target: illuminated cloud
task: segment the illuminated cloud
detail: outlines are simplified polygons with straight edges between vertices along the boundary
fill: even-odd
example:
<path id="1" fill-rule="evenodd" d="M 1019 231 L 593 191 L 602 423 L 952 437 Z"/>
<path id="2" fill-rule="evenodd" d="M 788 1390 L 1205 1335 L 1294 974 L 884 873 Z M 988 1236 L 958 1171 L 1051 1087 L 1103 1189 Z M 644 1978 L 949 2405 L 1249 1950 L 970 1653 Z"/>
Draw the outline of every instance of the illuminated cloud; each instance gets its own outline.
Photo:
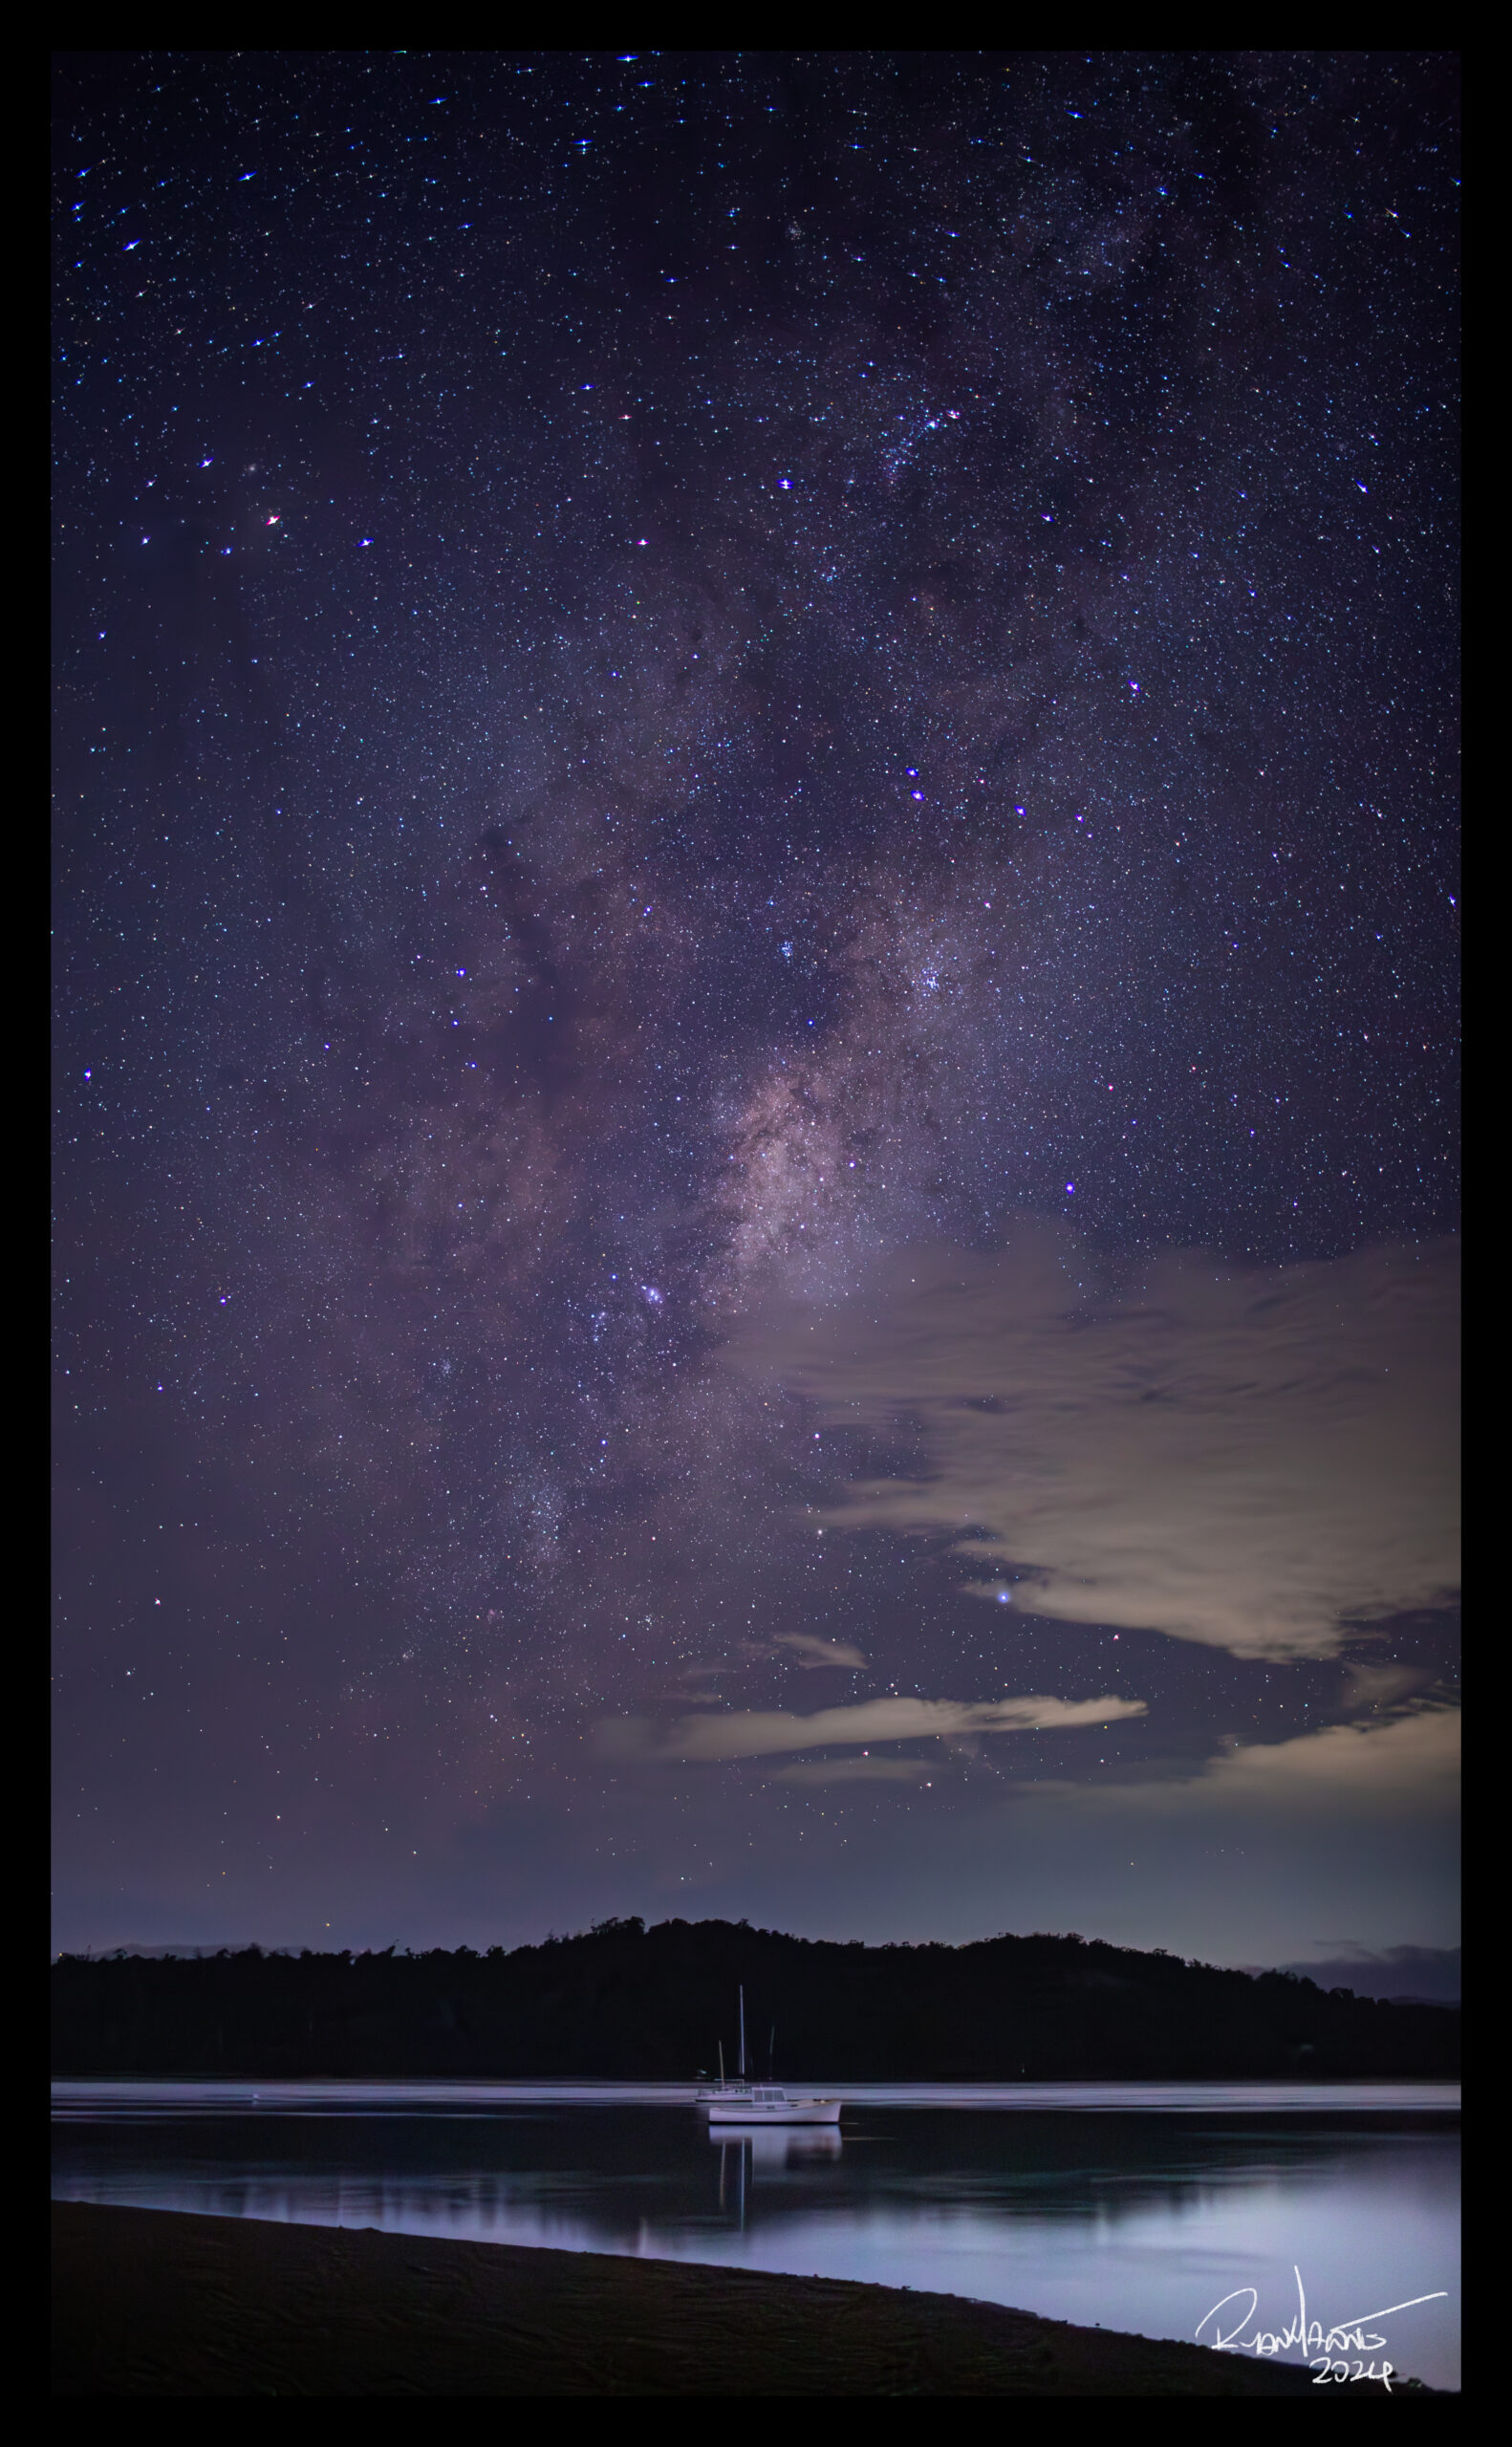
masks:
<path id="1" fill-rule="evenodd" d="M 1458 1708 L 1430 1704 L 1385 1722 L 1336 1724 L 1277 1743 L 1242 1744 L 1215 1755 L 1196 1773 L 1148 1782 L 1091 1786 L 1048 1782 L 1033 1787 L 1029 1799 L 1070 1803 L 1078 1808 L 1167 1815 L 1199 1811 L 1206 1822 L 1254 1815 L 1303 1819 L 1371 1817 L 1453 1818 L 1460 1798 L 1460 1724 Z"/>
<path id="2" fill-rule="evenodd" d="M 1458 1708 L 1428 1707 L 1381 1724 L 1338 1724 L 1273 1744 L 1247 1744 L 1215 1757 L 1199 1779 L 1159 1788 L 1179 1806 L 1182 1799 L 1199 1797 L 1232 1808 L 1300 1809 L 1342 1814 L 1458 1809 L 1460 1785 L 1460 1722 Z"/>
<path id="3" fill-rule="evenodd" d="M 999 1600 L 1015 1574 L 1014 1603 L 1035 1614 L 1156 1630 L 1251 1657 L 1330 1655 L 1353 1622 L 1444 1602 L 1458 1589 L 1458 1245 L 1442 1242 L 1271 1270 L 1239 1270 L 1198 1252 L 1160 1261 L 1118 1297 L 1102 1292 L 1087 1256 L 1046 1226 L 997 1256 L 932 1252 L 904 1259 L 875 1289 L 836 1309 L 769 1314 L 730 1353 L 737 1365 L 807 1396 L 821 1422 L 884 1432 L 903 1419 L 923 1449 L 917 1474 L 857 1481 L 830 1518 L 839 1527 L 947 1535 L 997 1574 L 983 1595 Z"/>
<path id="4" fill-rule="evenodd" d="M 803 1716 L 784 1711 L 709 1711 L 684 1717 L 657 1741 L 637 1720 L 612 1721 L 598 1729 L 598 1748 L 609 1753 L 651 1755 L 667 1760 L 703 1761 L 765 1756 L 820 1747 L 1106 1723 L 1145 1714 L 1145 1702 L 1111 1697 L 1073 1702 L 1047 1697 L 1029 1696 L 969 1703 L 889 1696 Z"/>

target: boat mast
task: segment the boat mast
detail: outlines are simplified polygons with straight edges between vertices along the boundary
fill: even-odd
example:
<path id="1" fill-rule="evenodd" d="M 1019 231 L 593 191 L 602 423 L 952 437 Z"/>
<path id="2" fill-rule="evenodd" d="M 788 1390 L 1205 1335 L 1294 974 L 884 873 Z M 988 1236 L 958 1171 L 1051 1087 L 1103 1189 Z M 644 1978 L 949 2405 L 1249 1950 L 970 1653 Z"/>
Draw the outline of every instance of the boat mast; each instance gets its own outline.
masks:
<path id="1" fill-rule="evenodd" d="M 724 2074 L 723 2053 L 723 2043 L 721 2040 L 718 2044 L 719 2053 L 719 2080 L 721 2089 L 724 2089 Z"/>
<path id="2" fill-rule="evenodd" d="M 739 1990 L 740 2077 L 744 2083 L 746 2078 L 746 2054 L 744 2005 L 744 1989 L 743 1984 Z"/>

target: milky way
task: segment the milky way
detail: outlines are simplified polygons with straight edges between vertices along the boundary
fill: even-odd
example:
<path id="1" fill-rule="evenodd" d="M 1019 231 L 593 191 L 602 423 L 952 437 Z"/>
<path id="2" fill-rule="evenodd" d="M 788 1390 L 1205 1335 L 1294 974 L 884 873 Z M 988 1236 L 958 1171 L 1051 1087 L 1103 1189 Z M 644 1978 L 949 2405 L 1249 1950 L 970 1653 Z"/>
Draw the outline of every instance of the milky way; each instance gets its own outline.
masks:
<path id="1" fill-rule="evenodd" d="M 941 1433 L 905 1382 L 852 1418 L 805 1375 L 792 1323 L 861 1312 L 896 1335 L 911 1256 L 979 1292 L 958 1346 L 993 1333 L 999 1257 L 1054 1236 L 1071 1323 L 1171 1254 L 1256 1316 L 1347 1269 L 1347 1370 L 1389 1369 L 1368 1283 L 1450 1280 L 1456 1219 L 1457 71 L 1438 54 L 65 54 L 55 144 L 60 1926 L 70 1938 L 522 1935 L 617 1909 L 748 1911 L 793 1927 L 961 1936 L 1031 1916 L 1221 1951 L 1226 1919 L 1152 1860 L 1135 1905 L 1084 1829 L 1034 1887 L 1019 1833 L 1054 1793 L 1206 1789 L 1236 1745 L 1307 1764 L 1323 1729 L 1432 1748 L 1455 1693 L 1447 1513 L 1423 1521 L 1412 1568 L 1367 1563 L 1373 1482 L 1354 1473 L 1346 1547 L 1313 1562 L 1295 1638 L 1249 1637 L 1220 1537 L 1170 1506 L 1189 1613 L 1160 1614 L 1172 1556 L 1118 1568 L 1156 1594 L 1100 1624 L 1031 1598 L 1072 1550 L 1007 1551 L 1026 1516 L 961 1524 L 940 1500 Z M 1295 1943 L 1445 1941 L 1449 1873 L 1433 1835 Z M 1040 1349 L 961 1400 L 1056 1398 Z M 735 1726 L 828 1712 L 770 1767 Z M 982 1528 L 1018 1602 L 983 1606 Z M 1283 1940 L 1251 1917 L 1230 1952 Z"/>

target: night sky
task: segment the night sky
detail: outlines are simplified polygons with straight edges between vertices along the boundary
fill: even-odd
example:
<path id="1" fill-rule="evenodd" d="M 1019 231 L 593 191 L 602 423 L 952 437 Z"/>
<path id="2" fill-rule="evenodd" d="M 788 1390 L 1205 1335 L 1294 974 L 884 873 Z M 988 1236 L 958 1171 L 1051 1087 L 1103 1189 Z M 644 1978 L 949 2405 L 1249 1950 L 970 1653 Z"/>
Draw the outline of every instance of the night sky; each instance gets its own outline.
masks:
<path id="1" fill-rule="evenodd" d="M 510 1944 L 615 1915 L 743 1917 L 810 1935 L 918 1939 L 1054 1928 L 1234 1962 L 1372 1961 L 1457 1943 L 1457 63 L 1443 53 L 64 53 L 55 80 L 55 1943 Z"/>

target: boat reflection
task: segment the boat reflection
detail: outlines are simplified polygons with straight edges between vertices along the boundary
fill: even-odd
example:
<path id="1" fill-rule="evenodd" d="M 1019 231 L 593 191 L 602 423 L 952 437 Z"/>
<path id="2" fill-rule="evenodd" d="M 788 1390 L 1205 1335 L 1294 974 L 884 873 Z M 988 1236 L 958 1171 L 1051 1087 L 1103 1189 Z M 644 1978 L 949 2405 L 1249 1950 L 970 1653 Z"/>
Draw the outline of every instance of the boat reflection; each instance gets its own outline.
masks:
<path id="1" fill-rule="evenodd" d="M 834 2126 L 787 2128 L 732 2128 L 728 2125 L 709 2131 L 709 2138 L 720 2152 L 719 2204 L 721 2215 L 730 2219 L 740 2233 L 745 2233 L 748 2192 L 754 2185 L 758 2175 L 840 2159 L 842 2149 L 841 2132 Z"/>
<path id="2" fill-rule="evenodd" d="M 727 2125 L 709 2129 L 709 2140 L 724 2153 L 733 2148 L 747 2151 L 753 2168 L 771 2169 L 839 2159 L 842 2150 L 841 2132 L 834 2126 L 785 2128 L 742 2127 Z"/>

